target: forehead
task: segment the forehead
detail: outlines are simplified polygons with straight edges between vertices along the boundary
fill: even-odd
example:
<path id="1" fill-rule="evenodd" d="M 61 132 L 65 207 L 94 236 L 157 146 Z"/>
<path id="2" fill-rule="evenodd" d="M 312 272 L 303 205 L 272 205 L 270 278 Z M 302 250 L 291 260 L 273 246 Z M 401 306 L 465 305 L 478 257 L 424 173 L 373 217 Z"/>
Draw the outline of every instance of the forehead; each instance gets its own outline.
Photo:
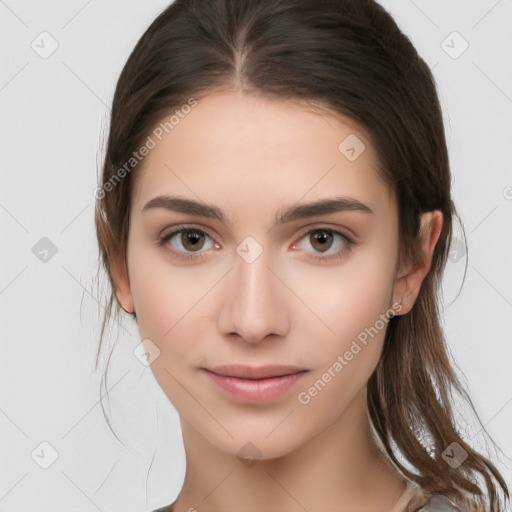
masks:
<path id="1" fill-rule="evenodd" d="M 218 91 L 199 99 L 196 106 L 174 117 L 174 124 L 166 123 L 171 116 L 165 117 L 151 134 L 154 145 L 137 170 L 137 180 L 132 199 L 135 207 L 142 207 L 141 203 L 160 193 L 178 191 L 197 198 L 216 198 L 229 201 L 236 194 L 240 203 L 249 205 L 258 200 L 270 203 L 274 200 L 298 201 L 307 194 L 311 198 L 332 193 L 350 195 L 368 203 L 391 202 L 391 192 L 377 172 L 378 160 L 366 131 L 350 118 L 332 113 L 317 104 L 304 101 L 271 99 L 237 92 Z"/>

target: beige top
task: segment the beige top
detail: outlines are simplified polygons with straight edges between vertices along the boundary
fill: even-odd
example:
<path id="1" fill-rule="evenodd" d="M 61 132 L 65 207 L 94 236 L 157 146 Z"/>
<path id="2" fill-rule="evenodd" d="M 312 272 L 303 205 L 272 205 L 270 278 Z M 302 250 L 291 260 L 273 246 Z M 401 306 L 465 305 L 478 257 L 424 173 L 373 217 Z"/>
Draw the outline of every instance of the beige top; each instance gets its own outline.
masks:
<path id="1" fill-rule="evenodd" d="M 408 482 L 406 488 L 404 492 L 401 496 L 393 509 L 388 512 L 408 512 L 408 507 L 415 498 L 421 498 L 423 494 L 420 488 L 414 486 Z"/>
<path id="2" fill-rule="evenodd" d="M 409 482 L 404 492 L 395 506 L 390 512 L 461 512 L 461 509 L 446 497 L 442 495 L 435 494 L 427 496 L 420 487 Z M 466 512 L 470 512 L 468 508 Z"/>

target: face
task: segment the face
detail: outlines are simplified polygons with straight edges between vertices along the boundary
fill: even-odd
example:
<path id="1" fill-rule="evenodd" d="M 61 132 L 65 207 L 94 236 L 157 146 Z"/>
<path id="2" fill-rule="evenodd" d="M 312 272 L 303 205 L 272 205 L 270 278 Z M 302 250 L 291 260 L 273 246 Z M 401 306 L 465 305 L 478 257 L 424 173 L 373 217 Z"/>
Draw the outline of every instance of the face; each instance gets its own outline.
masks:
<path id="1" fill-rule="evenodd" d="M 133 196 L 127 252 L 128 278 L 118 277 L 117 297 L 126 309 L 135 310 L 141 339 L 149 339 L 159 354 L 150 365 L 156 379 L 180 415 L 182 421 L 215 446 L 234 455 L 249 439 L 267 459 L 289 453 L 341 418 L 355 398 L 364 396 L 365 386 L 380 357 L 391 308 L 396 304 L 394 289 L 398 247 L 398 219 L 395 195 L 377 174 L 377 158 L 364 132 L 348 121 L 321 113 L 310 105 L 265 99 L 235 93 L 217 92 L 204 97 L 169 133 L 164 133 L 142 162 Z M 281 394 L 230 393 L 205 371 L 221 365 L 292 365 L 304 371 Z M 326 201 L 331 204 L 310 208 L 305 206 Z"/>

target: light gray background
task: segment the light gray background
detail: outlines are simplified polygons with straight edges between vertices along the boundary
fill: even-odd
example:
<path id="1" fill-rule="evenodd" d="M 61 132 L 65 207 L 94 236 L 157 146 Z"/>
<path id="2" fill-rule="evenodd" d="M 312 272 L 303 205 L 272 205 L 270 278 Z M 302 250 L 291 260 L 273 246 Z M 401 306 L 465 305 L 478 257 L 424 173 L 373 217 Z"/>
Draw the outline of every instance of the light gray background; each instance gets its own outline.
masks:
<path id="1" fill-rule="evenodd" d="M 2 234 L 0 277 L 0 324 L 2 344 L 0 414 L 0 512 L 148 511 L 172 501 L 180 490 L 185 468 L 177 414 L 158 387 L 150 371 L 131 354 L 140 341 L 133 324 L 126 322 L 111 365 L 109 382 L 112 422 L 119 439 L 112 435 L 104 419 L 98 395 L 102 368 L 93 371 L 103 301 L 93 287 L 97 256 L 93 224 L 94 190 L 115 82 L 136 41 L 168 1 L 74 0 L 34 1 L 0 0 L 0 137 L 2 153 L 0 197 L 0 219 Z M 465 376 L 482 421 L 510 459 L 501 458 L 510 466 L 512 454 L 512 389 L 510 364 L 512 360 L 512 221 L 512 0 L 388 0 L 382 1 L 434 71 L 443 105 L 454 183 L 454 197 L 468 235 L 469 257 L 454 250 L 445 278 L 445 325 L 450 348 Z M 57 247 L 57 253 L 41 262 L 32 249 L 45 236 Z M 59 46 L 49 58 L 42 58 L 30 45 L 42 52 L 51 49 L 51 39 L 39 35 L 46 30 Z M 459 297 L 454 301 L 467 259 L 467 277 Z M 52 446 L 59 456 L 46 470 L 40 465 L 51 462 Z M 460 55 L 464 41 L 452 32 L 457 31 L 470 47 Z M 511 471 L 499 466 L 512 484 Z M 469 435 L 478 446 L 479 436 Z"/>

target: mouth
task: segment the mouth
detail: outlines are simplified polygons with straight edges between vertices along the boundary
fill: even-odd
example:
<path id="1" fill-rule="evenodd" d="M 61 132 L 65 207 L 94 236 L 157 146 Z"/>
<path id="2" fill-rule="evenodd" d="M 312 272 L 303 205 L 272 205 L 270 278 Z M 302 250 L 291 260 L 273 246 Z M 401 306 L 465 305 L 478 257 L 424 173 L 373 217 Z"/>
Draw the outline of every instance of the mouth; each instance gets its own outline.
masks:
<path id="1" fill-rule="evenodd" d="M 220 376 L 226 377 L 230 377 L 248 380 L 256 380 L 267 379 L 286 376 L 308 371 L 295 366 L 285 365 L 268 365 L 256 367 L 241 365 L 226 365 L 210 368 L 203 368 L 206 370 Z"/>
<path id="2" fill-rule="evenodd" d="M 259 403 L 272 401 L 288 393 L 309 370 L 303 369 L 293 366 L 271 366 L 251 367 L 239 365 L 235 366 L 222 366 L 209 369 L 201 368 L 204 372 L 223 394 L 236 401 L 247 403 Z"/>

